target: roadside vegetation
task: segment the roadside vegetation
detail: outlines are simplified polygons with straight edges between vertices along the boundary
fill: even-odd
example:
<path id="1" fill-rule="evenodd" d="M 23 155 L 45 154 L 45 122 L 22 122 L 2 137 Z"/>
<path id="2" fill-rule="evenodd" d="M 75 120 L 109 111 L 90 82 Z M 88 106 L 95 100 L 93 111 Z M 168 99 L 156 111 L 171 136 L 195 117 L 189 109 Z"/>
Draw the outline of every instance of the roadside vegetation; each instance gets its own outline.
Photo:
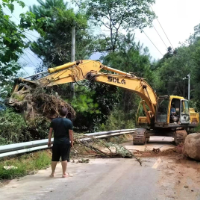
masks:
<path id="1" fill-rule="evenodd" d="M 51 160 L 51 155 L 50 151 L 39 151 L 41 152 L 36 152 L 8 159 L 7 158 L 3 159 L 0 160 L 0 180 L 17 178 L 20 177 L 30 174 L 33 174 L 37 172 L 38 170 L 43 169 L 49 167 Z"/>
<path id="2" fill-rule="evenodd" d="M 100 140 L 91 138 L 92 142 L 80 142 L 78 138 L 81 136 L 75 133 L 75 138 L 76 138 L 75 142 L 76 144 L 71 151 L 71 162 L 82 162 L 86 161 L 88 164 L 90 157 L 99 157 L 103 158 L 114 157 L 123 157 L 130 158 L 135 157 L 138 162 L 142 164 L 140 160 L 136 157 L 128 150 L 119 144 L 128 141 L 131 137 L 128 135 L 118 136 L 105 140 Z M 51 150 L 45 150 L 36 152 L 29 153 L 22 155 L 18 155 L 11 158 L 4 158 L 0 159 L 0 181 L 13 179 L 16 178 L 31 174 L 35 174 L 38 170 L 42 169 L 46 169 L 50 165 L 51 161 Z"/>

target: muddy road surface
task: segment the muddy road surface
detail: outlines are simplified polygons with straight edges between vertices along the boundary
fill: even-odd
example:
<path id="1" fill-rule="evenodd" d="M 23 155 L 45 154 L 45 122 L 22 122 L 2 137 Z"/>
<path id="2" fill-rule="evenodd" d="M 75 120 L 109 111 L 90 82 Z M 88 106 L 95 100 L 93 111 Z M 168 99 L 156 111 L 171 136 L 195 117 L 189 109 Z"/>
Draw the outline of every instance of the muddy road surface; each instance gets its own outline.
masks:
<path id="1" fill-rule="evenodd" d="M 5 200 L 11 199 L 20 200 L 75 200 L 100 200 L 104 199 L 111 200 L 170 200 L 174 199 L 181 200 L 200 200 L 200 163 L 182 157 L 182 155 L 172 151 L 173 152 L 165 155 L 158 153 L 149 157 L 145 156 L 141 156 L 142 166 L 134 159 L 117 158 L 109 159 L 103 159 L 97 158 L 90 159 L 90 163 L 69 163 L 68 170 L 70 177 L 65 179 L 61 178 L 61 168 L 60 164 L 58 165 L 55 178 L 49 178 L 50 169 L 40 171 L 36 174 L 27 176 L 19 179 L 13 180 L 8 184 L 0 188 L 0 199 Z M 164 148 L 169 149 L 174 147 L 171 141 L 161 141 L 151 142 L 145 147 L 132 146 L 131 141 L 125 144 L 123 144 L 134 151 L 138 151 L 138 148 L 145 148 L 149 150 L 163 146 L 165 146 L 160 149 Z"/>

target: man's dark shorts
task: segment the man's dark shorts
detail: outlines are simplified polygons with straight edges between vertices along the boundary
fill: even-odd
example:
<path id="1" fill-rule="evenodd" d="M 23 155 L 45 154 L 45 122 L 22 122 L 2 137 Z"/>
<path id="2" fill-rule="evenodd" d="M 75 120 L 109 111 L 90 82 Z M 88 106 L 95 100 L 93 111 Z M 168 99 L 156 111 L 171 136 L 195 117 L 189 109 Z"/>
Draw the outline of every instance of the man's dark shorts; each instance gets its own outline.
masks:
<path id="1" fill-rule="evenodd" d="M 69 163 L 70 159 L 70 152 L 71 144 L 68 142 L 58 142 L 60 143 L 54 142 L 52 150 L 52 161 L 59 161 L 61 156 L 62 161 L 68 161 Z"/>

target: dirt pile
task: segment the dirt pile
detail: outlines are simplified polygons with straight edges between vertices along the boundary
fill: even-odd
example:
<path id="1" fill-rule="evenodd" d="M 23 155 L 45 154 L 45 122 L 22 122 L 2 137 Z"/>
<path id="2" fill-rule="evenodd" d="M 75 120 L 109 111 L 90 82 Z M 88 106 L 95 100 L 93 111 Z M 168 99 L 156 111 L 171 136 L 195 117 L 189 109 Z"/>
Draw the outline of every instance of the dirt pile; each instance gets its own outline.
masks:
<path id="1" fill-rule="evenodd" d="M 58 96 L 57 95 L 47 94 L 43 89 L 39 87 L 35 89 L 30 91 L 31 90 L 24 90 L 26 91 L 21 90 L 17 92 L 14 93 L 11 97 L 9 101 L 11 102 L 10 105 L 17 110 L 23 113 L 26 121 L 33 121 L 38 117 L 42 116 L 51 119 L 55 118 L 59 116 L 59 109 L 63 107 L 67 107 L 68 109 L 68 116 L 70 116 L 70 118 L 74 119 L 76 114 L 73 108 L 65 101 Z"/>
<path id="2" fill-rule="evenodd" d="M 159 148 L 154 148 L 151 150 L 139 151 L 141 150 L 137 150 L 133 153 L 139 157 L 152 157 L 167 156 L 176 156 L 183 155 L 182 148 L 183 150 L 183 145 L 181 144 L 177 146 L 169 149 L 163 150 L 162 150 Z"/>

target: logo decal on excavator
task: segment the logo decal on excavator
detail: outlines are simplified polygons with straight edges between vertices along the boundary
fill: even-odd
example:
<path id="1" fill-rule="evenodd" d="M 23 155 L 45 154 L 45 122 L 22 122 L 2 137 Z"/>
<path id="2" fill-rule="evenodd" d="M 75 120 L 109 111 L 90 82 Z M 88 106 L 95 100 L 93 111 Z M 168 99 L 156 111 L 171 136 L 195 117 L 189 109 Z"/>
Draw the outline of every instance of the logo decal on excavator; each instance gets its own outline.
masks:
<path id="1" fill-rule="evenodd" d="M 115 78 L 115 77 L 108 76 L 108 81 L 111 82 L 117 83 L 120 84 L 124 84 L 125 86 L 126 82 L 124 79 L 120 80 L 119 78 Z"/>

